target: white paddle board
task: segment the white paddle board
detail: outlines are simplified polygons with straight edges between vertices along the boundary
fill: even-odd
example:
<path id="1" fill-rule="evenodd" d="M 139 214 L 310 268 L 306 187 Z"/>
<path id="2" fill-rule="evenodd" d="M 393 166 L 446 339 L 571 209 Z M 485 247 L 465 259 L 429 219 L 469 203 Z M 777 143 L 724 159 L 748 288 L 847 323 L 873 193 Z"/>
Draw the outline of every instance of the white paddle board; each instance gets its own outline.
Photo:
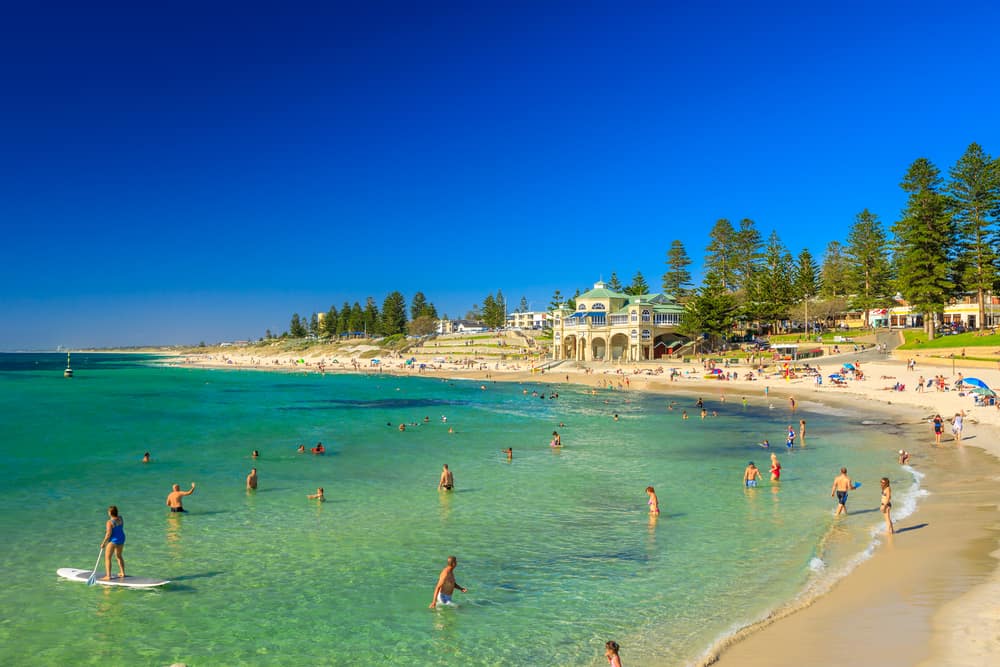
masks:
<path id="1" fill-rule="evenodd" d="M 131 588 L 153 588 L 170 583 L 170 580 L 146 577 L 138 577 L 129 575 L 124 578 L 115 577 L 109 580 L 102 580 L 103 573 L 99 572 L 95 583 L 108 586 L 119 586 Z M 67 580 L 86 583 L 94 570 L 84 570 L 76 568 L 59 568 L 56 574 Z"/>

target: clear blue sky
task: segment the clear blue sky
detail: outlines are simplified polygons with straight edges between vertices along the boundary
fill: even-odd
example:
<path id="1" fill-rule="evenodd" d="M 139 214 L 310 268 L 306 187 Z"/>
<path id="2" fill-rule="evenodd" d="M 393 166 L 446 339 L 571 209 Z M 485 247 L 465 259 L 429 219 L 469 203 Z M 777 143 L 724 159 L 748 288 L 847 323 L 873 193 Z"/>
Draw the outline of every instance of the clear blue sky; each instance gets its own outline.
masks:
<path id="1" fill-rule="evenodd" d="M 444 312 L 457 317 L 499 288 L 515 305 L 524 294 L 534 309 L 547 305 L 556 287 L 566 295 L 616 271 L 624 283 L 639 269 L 658 288 L 671 239 L 685 243 L 699 279 L 707 231 L 718 218 L 752 218 L 765 236 L 774 228 L 794 255 L 807 246 L 818 259 L 830 239 L 842 240 L 856 213 L 867 206 L 890 225 L 905 202 L 898 184 L 909 163 L 923 155 L 946 171 L 972 141 L 1000 154 L 996 2 L 716 3 L 327 3 L 321 7 L 279 3 L 267 11 L 242 4 L 164 3 L 152 9 L 124 3 L 118 8 L 6 6 L 0 32 L 0 348 L 213 342 L 286 330 L 290 316 L 400 290 L 408 300 L 419 289 Z"/>

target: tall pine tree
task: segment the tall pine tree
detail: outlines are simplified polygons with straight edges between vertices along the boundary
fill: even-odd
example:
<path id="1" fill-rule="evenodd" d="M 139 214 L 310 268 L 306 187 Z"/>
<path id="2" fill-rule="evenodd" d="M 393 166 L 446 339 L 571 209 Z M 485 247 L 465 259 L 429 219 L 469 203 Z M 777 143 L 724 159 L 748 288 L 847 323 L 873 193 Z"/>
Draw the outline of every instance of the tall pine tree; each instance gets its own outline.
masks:
<path id="1" fill-rule="evenodd" d="M 682 315 L 679 329 L 684 333 L 691 336 L 706 334 L 715 337 L 724 336 L 731 330 L 738 311 L 736 300 L 726 288 L 720 276 L 712 271 L 706 274 L 702 285 L 685 305 L 685 310 Z"/>
<path id="2" fill-rule="evenodd" d="M 849 291 L 852 296 L 850 306 L 863 311 L 865 326 L 870 326 L 870 309 L 888 306 L 891 302 L 891 265 L 887 252 L 888 247 L 887 238 L 878 217 L 866 208 L 856 216 L 854 224 L 849 232 L 845 252 L 848 270 Z"/>
<path id="3" fill-rule="evenodd" d="M 792 285 L 793 273 L 793 261 L 791 255 L 781 241 L 776 231 L 772 231 L 764 250 L 761 264 L 747 292 L 753 316 L 762 321 L 772 322 L 776 332 L 780 320 L 785 319 L 794 300 L 794 294 Z"/>
<path id="4" fill-rule="evenodd" d="M 939 170 L 926 158 L 918 158 L 909 168 L 901 183 L 901 188 L 910 195 L 901 217 L 893 227 L 895 252 L 894 256 L 898 288 L 915 313 L 924 314 L 924 326 L 930 340 L 935 333 L 935 315 L 941 312 L 955 289 L 951 266 L 952 254 L 956 239 L 954 221 L 948 210 L 948 198 L 940 191 L 941 181 Z"/>
<path id="5" fill-rule="evenodd" d="M 406 329 L 407 318 L 406 313 L 406 304 L 404 296 L 399 291 L 394 291 L 385 297 L 381 313 L 381 333 L 386 336 L 390 336 L 398 334 L 404 333 Z"/>
<path id="6" fill-rule="evenodd" d="M 710 242 L 707 247 L 704 262 L 706 273 L 714 273 L 716 278 L 726 290 L 733 291 L 737 285 L 736 268 L 736 231 L 728 219 L 719 219 L 709 232 Z"/>
<path id="7" fill-rule="evenodd" d="M 993 290 L 997 283 L 998 273 L 998 247 L 1000 243 L 1000 229 L 995 228 L 1000 210 L 1000 162 L 994 161 L 977 143 L 972 143 L 950 171 L 951 181 L 948 187 L 952 209 L 956 218 L 958 235 L 958 265 L 961 270 L 961 282 L 963 289 L 977 292 L 978 310 L 977 326 L 982 329 L 986 326 L 985 305 L 986 292 Z"/>
<path id="8" fill-rule="evenodd" d="M 848 268 L 842 245 L 839 241 L 831 241 L 827 246 L 824 256 L 821 271 L 821 296 L 828 299 L 847 296 L 848 291 Z"/>
<path id="9" fill-rule="evenodd" d="M 687 286 L 691 284 L 691 275 L 687 268 L 692 263 L 681 241 L 673 240 L 666 259 L 667 270 L 662 276 L 662 284 L 664 292 L 678 299 L 686 295 L 688 291 Z"/>
<path id="10" fill-rule="evenodd" d="M 641 295 L 649 293 L 649 287 L 644 278 L 641 271 L 637 271 L 630 285 L 625 288 L 625 293 L 631 295 Z"/>
<path id="11" fill-rule="evenodd" d="M 803 305 L 805 331 L 808 335 L 810 330 L 809 323 L 809 302 L 818 295 L 820 286 L 818 269 L 809 250 L 805 248 L 800 253 L 795 263 L 793 280 L 794 294 L 794 300 Z"/>
<path id="12" fill-rule="evenodd" d="M 616 273 L 617 272 L 612 271 L 610 278 L 606 285 L 607 289 L 617 292 L 622 292 L 624 288 L 623 287 Z"/>
<path id="13" fill-rule="evenodd" d="M 733 257 L 735 290 L 753 291 L 753 283 L 757 275 L 757 270 L 763 257 L 762 253 L 764 245 L 753 220 L 745 218 L 740 223 L 739 229 L 735 232 Z"/>

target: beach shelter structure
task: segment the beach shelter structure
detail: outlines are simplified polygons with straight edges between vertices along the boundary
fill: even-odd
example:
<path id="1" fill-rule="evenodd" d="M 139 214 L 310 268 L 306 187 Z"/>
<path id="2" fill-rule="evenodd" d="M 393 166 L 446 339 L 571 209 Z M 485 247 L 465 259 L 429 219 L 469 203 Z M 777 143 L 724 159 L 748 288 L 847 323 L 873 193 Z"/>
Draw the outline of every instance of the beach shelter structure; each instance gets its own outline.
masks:
<path id="1" fill-rule="evenodd" d="M 962 384 L 967 385 L 973 387 L 984 389 L 989 389 L 988 385 L 979 378 L 965 378 L 962 380 Z"/>
<path id="2" fill-rule="evenodd" d="M 632 295 L 608 289 L 603 282 L 597 282 L 592 289 L 576 297 L 576 311 L 563 306 L 553 310 L 553 353 L 556 360 L 628 362 L 635 361 L 648 361 L 660 358 L 688 341 L 677 332 L 684 309 L 672 296 L 663 293 Z"/>

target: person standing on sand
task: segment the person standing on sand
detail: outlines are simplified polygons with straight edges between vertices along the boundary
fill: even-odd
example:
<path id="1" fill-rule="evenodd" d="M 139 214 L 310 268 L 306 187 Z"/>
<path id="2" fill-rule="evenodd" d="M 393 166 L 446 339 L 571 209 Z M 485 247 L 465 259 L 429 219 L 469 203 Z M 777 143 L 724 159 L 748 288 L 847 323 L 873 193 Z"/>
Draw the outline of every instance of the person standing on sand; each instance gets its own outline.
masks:
<path id="1" fill-rule="evenodd" d="M 882 492 L 880 503 L 880 510 L 885 517 L 887 534 L 894 534 L 894 529 L 890 514 L 891 508 L 891 491 L 890 482 L 887 477 L 883 477 L 880 481 Z"/>
<path id="2" fill-rule="evenodd" d="M 457 566 L 457 558 L 454 556 L 449 556 L 447 560 L 447 564 L 442 570 L 432 596 L 432 601 L 428 608 L 435 609 L 438 603 L 446 605 L 451 603 L 452 596 L 456 588 L 465 594 L 468 590 L 460 585 L 455 581 L 454 571 Z"/>
<path id="3" fill-rule="evenodd" d="M 936 414 L 932 420 L 935 437 L 935 444 L 940 445 L 943 429 L 943 419 L 940 414 Z"/>
<path id="4" fill-rule="evenodd" d="M 171 512 L 183 512 L 187 511 L 183 507 L 181 498 L 193 494 L 195 489 L 195 483 L 192 481 L 190 490 L 186 491 L 181 491 L 178 484 L 174 484 L 171 491 L 166 498 L 166 504 L 170 509 Z"/>
<path id="5" fill-rule="evenodd" d="M 951 428 L 955 443 L 958 444 L 962 438 L 964 415 L 964 410 L 959 413 L 956 413 L 952 420 L 952 424 Z"/>
<path id="6" fill-rule="evenodd" d="M 836 477 L 833 483 L 831 493 L 831 497 L 836 495 L 838 502 L 838 506 L 835 516 L 839 516 L 842 513 L 847 515 L 846 504 L 849 491 L 854 488 L 854 484 L 847 474 L 846 466 L 840 469 L 840 475 Z"/>
<path id="7" fill-rule="evenodd" d="M 449 469 L 448 465 L 444 463 L 439 483 L 437 488 L 439 491 L 443 489 L 447 491 L 453 490 L 454 486 L 454 479 L 453 474 Z"/>
<path id="8" fill-rule="evenodd" d="M 105 556 L 106 574 L 104 580 L 111 580 L 111 571 L 112 555 L 116 558 L 119 569 L 119 578 L 125 579 L 125 569 L 123 557 L 123 548 L 125 541 L 125 535 L 123 527 L 123 518 L 119 516 L 117 506 L 111 505 L 107 511 L 109 519 L 106 523 L 106 532 L 99 549 L 106 549 Z"/>
<path id="9" fill-rule="evenodd" d="M 258 486 L 258 476 L 256 468 L 252 468 L 246 479 L 246 486 L 247 490 L 256 490 Z"/>
<path id="10" fill-rule="evenodd" d="M 757 482 L 762 478 L 759 470 L 755 465 L 753 461 L 750 461 L 744 472 L 743 479 L 744 485 L 749 488 L 753 488 L 757 486 Z"/>

